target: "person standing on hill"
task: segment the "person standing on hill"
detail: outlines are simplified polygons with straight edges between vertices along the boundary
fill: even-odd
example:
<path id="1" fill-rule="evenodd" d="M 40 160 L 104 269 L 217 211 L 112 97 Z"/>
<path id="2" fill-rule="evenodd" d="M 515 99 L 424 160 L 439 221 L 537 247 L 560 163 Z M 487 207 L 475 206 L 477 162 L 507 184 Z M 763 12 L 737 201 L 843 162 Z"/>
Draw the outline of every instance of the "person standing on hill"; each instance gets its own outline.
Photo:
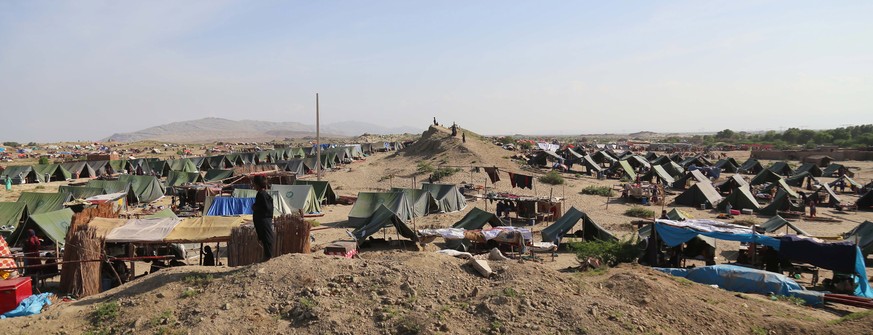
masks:
<path id="1" fill-rule="evenodd" d="M 465 132 L 462 132 L 462 143 L 466 143 L 466 139 Z"/>
<path id="2" fill-rule="evenodd" d="M 453 124 L 451 128 L 452 136 L 457 136 L 457 124 L 453 122 Z"/>
<path id="3" fill-rule="evenodd" d="M 260 242 L 263 248 L 263 262 L 272 258 L 272 250 L 275 238 L 272 219 L 273 215 L 273 200 L 271 195 L 266 192 L 267 186 L 267 181 L 264 176 L 258 175 L 253 178 L 253 185 L 257 192 L 253 206 L 253 214 L 254 226 Z"/>
<path id="4" fill-rule="evenodd" d="M 434 126 L 438 126 L 438 124 L 436 118 L 437 117 L 433 117 L 433 122 Z"/>

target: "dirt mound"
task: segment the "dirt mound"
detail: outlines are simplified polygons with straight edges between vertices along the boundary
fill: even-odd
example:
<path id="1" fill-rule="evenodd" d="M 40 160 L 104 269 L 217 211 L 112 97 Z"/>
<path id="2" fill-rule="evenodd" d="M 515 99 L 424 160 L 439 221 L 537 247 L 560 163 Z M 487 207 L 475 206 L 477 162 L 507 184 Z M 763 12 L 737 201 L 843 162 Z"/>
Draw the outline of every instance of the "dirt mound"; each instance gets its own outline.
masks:
<path id="1" fill-rule="evenodd" d="M 491 279 L 480 278 L 460 259 L 423 252 L 374 252 L 365 255 L 366 259 L 346 259 L 316 255 L 286 255 L 263 264 L 233 269 L 212 269 L 200 267 L 169 269 L 96 296 L 72 303 L 55 304 L 39 316 L 6 320 L 5 328 L 31 333 L 79 333 L 87 331 L 105 331 L 115 333 L 173 333 L 177 332 L 237 334 L 242 333 L 372 334 L 377 333 L 419 334 L 442 333 L 620 333 L 639 332 L 673 334 L 702 333 L 742 333 L 775 331 L 779 333 L 806 334 L 835 332 L 837 326 L 829 326 L 816 317 L 817 311 L 783 302 L 747 297 L 681 280 L 638 266 L 622 266 L 600 274 L 577 274 L 554 271 L 538 263 L 512 261 L 490 262 L 496 273 Z M 873 317 L 840 323 L 839 329 L 868 329 L 873 323 Z M 119 310 L 111 316 L 105 310 L 114 303 Z"/>
<path id="2" fill-rule="evenodd" d="M 452 136 L 450 130 L 442 127 L 434 126 L 430 126 L 428 130 L 422 133 L 421 137 L 413 143 L 397 152 L 396 156 L 411 158 L 434 158 L 439 159 L 452 158 L 453 161 L 466 161 L 468 165 L 470 159 L 477 160 L 481 160 L 480 156 L 470 150 L 463 141 L 460 133 L 456 136 Z M 472 134 L 468 140 L 472 141 L 473 137 Z"/>

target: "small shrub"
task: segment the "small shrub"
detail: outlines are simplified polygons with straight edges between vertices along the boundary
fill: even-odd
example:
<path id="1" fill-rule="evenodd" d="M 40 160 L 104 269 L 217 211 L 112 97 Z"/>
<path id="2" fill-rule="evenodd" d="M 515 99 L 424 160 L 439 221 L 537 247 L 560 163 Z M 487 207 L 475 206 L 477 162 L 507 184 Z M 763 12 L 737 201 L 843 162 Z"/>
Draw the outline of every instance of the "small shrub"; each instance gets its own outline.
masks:
<path id="1" fill-rule="evenodd" d="M 211 283 L 214 278 L 210 273 L 205 275 L 194 275 L 186 276 L 183 280 L 183 282 L 189 285 L 196 286 L 206 286 Z"/>
<path id="2" fill-rule="evenodd" d="M 39 158 L 38 163 L 38 164 L 43 165 L 49 164 L 50 163 L 48 157 L 44 156 L 43 156 Z"/>
<path id="3" fill-rule="evenodd" d="M 563 177 L 556 171 L 549 171 L 549 172 L 542 176 L 538 178 L 539 182 L 550 185 L 560 185 L 565 183 L 565 181 Z"/>
<path id="4" fill-rule="evenodd" d="M 409 316 L 404 316 L 398 320 L 396 326 L 397 334 L 419 334 L 423 332 L 422 326 L 423 322 L 415 317 Z"/>
<path id="5" fill-rule="evenodd" d="M 600 259 L 603 263 L 611 266 L 615 266 L 619 263 L 627 263 L 634 262 L 637 258 L 640 252 L 637 246 L 637 239 L 632 240 L 616 240 L 606 241 L 598 240 L 578 242 L 570 245 L 575 252 L 578 260 L 585 262 L 591 257 Z"/>
<path id="6" fill-rule="evenodd" d="M 637 206 L 633 206 L 624 212 L 624 215 L 633 217 L 644 218 L 650 218 L 654 217 L 654 211 L 641 207 Z"/>
<path id="7" fill-rule="evenodd" d="M 590 185 L 581 190 L 581 194 L 593 195 L 597 195 L 609 197 L 613 196 L 614 192 L 612 188 L 607 186 L 598 186 Z"/>
<path id="8" fill-rule="evenodd" d="M 320 226 L 320 222 L 317 220 L 305 220 L 305 221 L 310 223 L 311 227 L 316 227 Z"/>
<path id="9" fill-rule="evenodd" d="M 119 304 L 115 301 L 108 301 L 98 305 L 92 316 L 95 323 L 99 325 L 107 324 L 114 322 L 118 318 L 120 311 Z"/>
<path id="10" fill-rule="evenodd" d="M 504 288 L 503 292 L 506 297 L 513 298 L 514 298 L 520 295 L 519 294 L 515 289 L 508 287 L 506 288 Z"/>
<path id="11" fill-rule="evenodd" d="M 856 320 L 864 318 L 873 315 L 873 310 L 866 310 L 868 311 L 857 312 L 851 313 L 844 316 L 837 320 L 832 321 L 831 324 L 838 324 L 843 322 Z"/>
<path id="12" fill-rule="evenodd" d="M 417 164 L 417 171 L 424 174 L 431 173 L 435 172 L 436 170 L 430 162 L 428 162 L 422 161 Z"/>
<path id="13" fill-rule="evenodd" d="M 181 297 L 184 298 L 190 298 L 195 296 L 198 295 L 199 292 L 196 290 L 191 288 L 187 288 L 182 292 Z"/>
<path id="14" fill-rule="evenodd" d="M 438 181 L 455 174 L 456 173 L 460 171 L 460 169 L 456 168 L 442 167 L 440 168 L 435 170 L 431 175 L 431 179 L 434 181 Z"/>

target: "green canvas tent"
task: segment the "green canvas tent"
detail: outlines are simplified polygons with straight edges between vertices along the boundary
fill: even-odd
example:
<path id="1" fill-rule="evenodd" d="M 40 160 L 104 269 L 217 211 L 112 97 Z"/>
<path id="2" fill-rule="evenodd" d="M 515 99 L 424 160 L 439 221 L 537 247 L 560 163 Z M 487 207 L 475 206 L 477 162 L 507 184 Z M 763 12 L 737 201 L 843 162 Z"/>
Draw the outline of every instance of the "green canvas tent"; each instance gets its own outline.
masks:
<path id="1" fill-rule="evenodd" d="M 57 244 L 63 246 L 65 242 L 65 236 L 70 226 L 74 213 L 70 208 L 65 208 L 60 210 L 30 215 L 24 224 L 19 226 L 10 236 L 11 245 L 18 245 L 26 239 L 25 233 L 28 229 L 32 229 L 42 231 L 45 236 Z"/>
<path id="2" fill-rule="evenodd" d="M 680 162 L 679 163 L 682 167 L 687 168 L 692 165 L 695 165 L 700 167 L 705 166 L 709 166 L 713 165 L 703 157 L 699 155 L 697 156 L 688 157 Z"/>
<path id="3" fill-rule="evenodd" d="M 130 183 L 118 180 L 91 180 L 86 183 L 85 187 L 89 187 L 102 188 L 105 194 L 120 193 L 129 193 L 128 199 L 131 200 L 135 199 L 135 194 L 131 190 Z"/>
<path id="4" fill-rule="evenodd" d="M 199 170 L 192 160 L 186 158 L 181 159 L 167 160 L 166 162 L 168 166 L 170 171 L 194 172 L 198 172 Z"/>
<path id="5" fill-rule="evenodd" d="M 279 166 L 283 168 L 284 170 L 292 173 L 298 176 L 302 176 L 312 171 L 315 167 L 308 166 L 303 159 L 292 159 L 292 160 L 281 162 Z"/>
<path id="6" fill-rule="evenodd" d="M 740 167 L 739 172 L 747 174 L 758 174 L 764 169 L 758 160 L 753 158 L 750 158 L 744 162 Z"/>
<path id="7" fill-rule="evenodd" d="M 207 157 L 204 164 L 208 164 L 210 169 L 223 169 L 232 168 L 235 164 L 227 158 L 227 157 L 223 155 L 218 156 L 213 156 Z"/>
<path id="8" fill-rule="evenodd" d="M 193 157 L 189 158 L 196 168 L 200 171 L 206 171 L 209 169 L 208 162 L 205 167 L 204 164 L 206 161 L 206 157 L 200 156 L 198 157 Z"/>
<path id="9" fill-rule="evenodd" d="M 414 241 L 418 241 L 417 234 L 410 228 L 405 223 L 400 216 L 384 205 L 379 205 L 370 216 L 355 229 L 351 234 L 360 245 L 363 241 L 368 237 L 385 227 L 393 226 L 401 236 L 408 238 Z"/>
<path id="10" fill-rule="evenodd" d="M 69 171 L 72 176 L 78 178 L 93 178 L 97 177 L 96 171 L 85 161 L 79 161 L 75 162 L 71 162 L 63 163 L 61 165 L 65 170 Z"/>
<path id="11" fill-rule="evenodd" d="M 755 211 L 759 210 L 760 206 L 754 196 L 751 192 L 749 186 L 742 186 L 732 189 L 731 193 L 719 202 L 717 208 L 720 210 L 724 210 L 729 203 L 732 208 L 738 210 L 747 209 L 751 209 Z"/>
<path id="12" fill-rule="evenodd" d="M 422 189 L 400 188 L 392 188 L 390 192 L 400 192 L 404 193 L 412 208 L 413 212 L 413 217 L 421 217 L 433 213 L 439 212 L 439 206 L 433 196 L 428 190 Z"/>
<path id="13" fill-rule="evenodd" d="M 5 181 L 7 177 L 12 179 L 13 184 L 34 183 L 41 181 L 41 177 L 38 178 L 36 173 L 31 166 L 7 166 L 6 169 L 0 172 L 0 180 Z"/>
<path id="14" fill-rule="evenodd" d="M 183 185 L 187 183 L 196 183 L 203 182 L 203 178 L 199 172 L 186 172 L 173 170 L 170 171 L 166 181 L 166 186 L 170 187 Z"/>
<path id="15" fill-rule="evenodd" d="M 216 182 L 225 180 L 229 178 L 233 177 L 233 170 L 217 169 L 210 169 L 205 173 L 204 181 L 209 182 Z"/>
<path id="16" fill-rule="evenodd" d="M 143 165 L 143 174 L 148 175 L 152 175 L 160 177 L 165 177 L 169 175 L 170 169 L 169 165 L 167 161 L 161 160 L 154 160 L 152 161 L 146 161 Z"/>
<path id="17" fill-rule="evenodd" d="M 841 199 L 839 197 L 829 185 L 825 183 L 820 184 L 820 188 L 815 193 L 824 191 L 828 196 L 828 207 L 837 207 L 841 203 Z"/>
<path id="18" fill-rule="evenodd" d="M 681 167 L 678 163 L 670 161 L 660 165 L 665 171 L 675 179 L 683 175 L 685 171 L 685 169 Z"/>
<path id="19" fill-rule="evenodd" d="M 645 174 L 641 177 L 641 180 L 650 181 L 656 177 L 660 178 L 660 181 L 669 185 L 673 185 L 675 183 L 675 179 L 660 165 L 654 165 L 651 170 L 650 170 Z"/>
<path id="20" fill-rule="evenodd" d="M 0 202 L 0 227 L 5 227 L 5 230 L 13 229 L 19 225 L 19 223 L 27 217 L 26 204 L 22 202 Z"/>
<path id="21" fill-rule="evenodd" d="M 129 172 L 130 171 L 130 167 L 127 160 L 109 160 L 108 163 L 109 173 L 115 174 L 124 173 L 125 171 Z"/>
<path id="22" fill-rule="evenodd" d="M 678 164 L 679 163 L 685 160 L 685 159 L 681 154 L 677 152 L 669 156 L 670 160 Z"/>
<path id="23" fill-rule="evenodd" d="M 630 156 L 626 156 L 624 160 L 628 162 L 633 168 L 647 167 L 647 168 L 651 167 L 650 163 L 644 157 L 637 155 L 632 155 Z"/>
<path id="24" fill-rule="evenodd" d="M 675 202 L 682 205 L 694 207 L 698 207 L 702 204 L 704 204 L 706 208 L 712 208 L 721 200 L 721 196 L 711 183 L 707 182 L 698 182 L 681 194 L 675 198 Z"/>
<path id="25" fill-rule="evenodd" d="M 591 155 L 593 160 L 599 164 L 607 164 L 611 165 L 615 163 L 615 162 L 619 160 L 606 151 L 602 150 L 600 150 Z"/>
<path id="26" fill-rule="evenodd" d="M 580 162 L 580 164 L 586 167 L 588 173 L 591 174 L 595 174 L 602 171 L 603 169 L 595 162 L 591 156 L 586 154 L 582 158 Z"/>
<path id="27" fill-rule="evenodd" d="M 452 225 L 452 228 L 456 228 L 468 230 L 475 230 L 482 229 L 486 224 L 490 224 L 491 227 L 497 227 L 505 225 L 500 218 L 493 213 L 474 207 L 471 211 L 466 214 L 463 218 Z"/>
<path id="28" fill-rule="evenodd" d="M 409 201 L 402 192 L 359 192 L 358 197 L 348 216 L 348 225 L 352 227 L 359 227 L 367 223 L 381 205 L 386 207 L 404 222 L 413 218 L 413 211 Z"/>
<path id="29" fill-rule="evenodd" d="M 845 172 L 847 176 L 852 177 L 854 176 L 854 173 L 844 166 L 845 165 L 840 164 L 832 163 L 825 168 L 822 173 L 822 176 L 827 177 L 838 177 L 839 175 L 839 171 L 841 168 L 845 168 Z"/>
<path id="30" fill-rule="evenodd" d="M 667 213 L 667 215 L 668 219 L 676 221 L 684 221 L 688 219 L 690 219 L 689 218 L 686 213 L 683 212 L 674 208 L 672 210 Z"/>
<path id="31" fill-rule="evenodd" d="M 867 192 L 858 199 L 855 203 L 858 209 L 866 210 L 870 210 L 873 205 L 873 190 Z"/>
<path id="32" fill-rule="evenodd" d="M 762 192 L 770 192 L 771 188 L 778 187 L 786 191 L 790 197 L 794 198 L 798 198 L 799 194 L 790 186 L 786 183 L 785 179 L 780 178 L 775 182 L 771 183 L 767 186 L 761 189 Z"/>
<path id="33" fill-rule="evenodd" d="M 71 173 L 62 167 L 58 164 L 39 164 L 37 165 L 31 165 L 34 171 L 39 182 L 48 182 L 44 179 L 47 174 L 52 181 L 64 181 L 72 178 Z"/>
<path id="34" fill-rule="evenodd" d="M 718 168 L 722 170 L 722 172 L 731 173 L 735 173 L 739 170 L 739 166 L 735 164 L 735 161 L 731 158 L 727 159 L 722 159 L 716 162 L 713 166 L 713 167 Z"/>
<path id="35" fill-rule="evenodd" d="M 817 182 L 817 180 L 808 172 L 805 171 L 797 173 L 797 172 L 789 177 L 785 178 L 785 184 L 796 187 L 802 187 L 807 178 L 811 178 Z"/>
<path id="36" fill-rule="evenodd" d="M 561 239 L 577 224 L 579 220 L 583 220 L 582 235 L 583 239 L 587 241 L 593 240 L 614 241 L 618 240 L 614 235 L 597 224 L 585 213 L 578 210 L 573 206 L 557 221 L 541 231 L 542 239 L 545 242 L 560 243 Z"/>
<path id="37" fill-rule="evenodd" d="M 107 168 L 108 169 L 108 165 L 109 161 L 107 160 L 100 160 L 98 161 L 88 161 L 86 162 L 89 166 L 95 173 L 96 176 L 100 176 L 103 175 L 108 174 Z"/>
<path id="38" fill-rule="evenodd" d="M 27 212 L 31 215 L 36 214 L 40 214 L 59 210 L 64 208 L 64 203 L 65 203 L 71 200 L 71 194 L 63 192 L 50 193 L 22 192 L 17 201 L 17 202 L 26 204 L 27 208 Z"/>
<path id="39" fill-rule="evenodd" d="M 294 158 L 302 158 L 306 157 L 306 154 L 303 149 L 304 148 L 287 148 L 286 151 L 286 155 L 288 158 L 290 160 Z"/>
<path id="40" fill-rule="evenodd" d="M 772 183 L 779 182 L 777 181 L 783 178 L 778 175 L 770 170 L 763 170 L 750 180 L 750 185 L 755 186 L 753 185 L 758 185 L 768 183 Z"/>
<path id="41" fill-rule="evenodd" d="M 781 212 L 789 211 L 802 212 L 805 210 L 803 204 L 797 204 L 792 201 L 788 193 L 784 189 L 780 188 L 774 198 L 769 205 L 762 208 L 758 213 L 764 215 L 777 215 Z"/>
<path id="42" fill-rule="evenodd" d="M 60 186 L 58 192 L 65 192 L 71 194 L 72 199 L 83 199 L 88 198 L 93 196 L 105 194 L 103 188 L 99 187 L 75 186 Z"/>
<path id="43" fill-rule="evenodd" d="M 294 185 L 312 185 L 319 200 L 323 204 L 336 204 L 337 197 L 328 181 L 304 180 L 295 180 Z"/>
<path id="44" fill-rule="evenodd" d="M 715 185 L 717 189 L 721 192 L 727 192 L 732 190 L 737 187 L 749 187 L 748 183 L 742 176 L 738 174 L 733 175 L 717 185 Z"/>
<path id="45" fill-rule="evenodd" d="M 156 176 L 143 176 L 121 175 L 118 180 L 123 182 L 130 183 L 130 188 L 133 192 L 135 196 L 135 202 L 140 203 L 149 203 L 159 199 L 164 196 L 166 190 Z"/>
<path id="46" fill-rule="evenodd" d="M 856 242 L 856 244 L 861 250 L 865 259 L 873 250 L 873 222 L 869 221 L 865 221 L 848 232 L 843 235 L 844 240 Z"/>
<path id="47" fill-rule="evenodd" d="M 686 188 L 689 180 L 694 179 L 698 183 L 712 183 L 700 170 L 692 170 L 686 172 L 686 174 L 676 180 L 672 185 L 673 188 L 682 189 Z"/>
<path id="48" fill-rule="evenodd" d="M 630 164 L 625 160 L 621 160 L 623 161 L 618 161 L 611 166 L 609 170 L 611 174 L 619 173 L 620 172 L 623 177 L 627 177 L 630 180 L 636 180 L 636 174 Z"/>
<path id="49" fill-rule="evenodd" d="M 273 190 L 266 191 L 269 193 L 273 200 L 274 217 L 280 216 L 288 214 L 293 214 L 297 212 L 297 211 L 293 209 L 286 203 L 285 198 L 281 195 L 279 191 Z M 232 196 L 234 198 L 255 198 L 257 194 L 257 191 L 252 189 L 234 189 Z"/>
<path id="50" fill-rule="evenodd" d="M 756 231 L 760 233 L 773 233 L 778 231 L 781 227 L 787 226 L 786 231 L 787 235 L 787 229 L 792 229 L 796 235 L 811 236 L 801 229 L 797 227 L 777 214 L 760 225 L 756 227 Z"/>
<path id="51" fill-rule="evenodd" d="M 650 159 L 650 164 L 653 165 L 662 165 L 666 163 L 671 162 L 670 158 L 667 156 L 660 156 L 653 159 Z"/>
<path id="52" fill-rule="evenodd" d="M 804 163 L 794 171 L 795 173 L 796 174 L 804 172 L 806 172 L 810 174 L 815 177 L 821 177 L 823 173 L 823 172 L 819 166 L 814 163 Z"/>
<path id="53" fill-rule="evenodd" d="M 168 208 L 149 215 L 143 216 L 144 219 L 166 218 L 170 218 L 175 219 L 179 217 L 172 211 L 172 210 Z"/>
<path id="54" fill-rule="evenodd" d="M 769 166 L 768 169 L 769 170 L 779 175 L 784 176 L 790 176 L 793 172 L 793 171 L 787 162 L 781 161 L 783 162 L 776 162 Z"/>
<path id="55" fill-rule="evenodd" d="M 303 210 L 304 214 L 313 214 L 322 212 L 321 205 L 316 195 L 312 185 L 282 185 L 272 184 L 271 189 L 278 192 L 278 194 L 284 198 L 287 205 L 295 210 Z"/>
<path id="56" fill-rule="evenodd" d="M 442 213 L 449 213 L 463 210 L 467 206 L 465 198 L 455 184 L 423 183 L 422 184 L 422 189 L 428 191 L 436 201 L 438 207 L 438 211 Z"/>

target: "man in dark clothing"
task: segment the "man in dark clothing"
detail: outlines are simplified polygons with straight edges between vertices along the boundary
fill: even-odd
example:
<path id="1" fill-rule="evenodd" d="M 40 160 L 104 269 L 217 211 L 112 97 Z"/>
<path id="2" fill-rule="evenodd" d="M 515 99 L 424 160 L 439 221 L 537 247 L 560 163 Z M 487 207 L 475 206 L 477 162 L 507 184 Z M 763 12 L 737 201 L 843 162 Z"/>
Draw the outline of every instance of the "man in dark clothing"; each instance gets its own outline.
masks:
<path id="1" fill-rule="evenodd" d="M 206 245 L 204 249 L 203 254 L 204 255 L 203 260 L 203 265 L 206 266 L 215 266 L 215 257 L 213 252 L 210 246 Z"/>
<path id="2" fill-rule="evenodd" d="M 271 195 L 266 192 L 267 186 L 267 182 L 265 177 L 260 175 L 253 178 L 253 185 L 257 192 L 253 206 L 253 216 L 254 226 L 260 242 L 263 248 L 264 255 L 263 262 L 272 258 L 272 250 L 275 238 L 272 219 L 273 215 L 273 200 Z"/>
<path id="3" fill-rule="evenodd" d="M 23 272 L 28 275 L 35 275 L 39 274 L 39 267 L 34 267 L 43 263 L 40 260 L 35 258 L 39 257 L 39 250 L 41 246 L 41 242 L 33 229 L 28 229 L 27 232 L 28 237 L 25 241 L 23 250 L 25 258 L 24 265 L 29 267 Z"/>

